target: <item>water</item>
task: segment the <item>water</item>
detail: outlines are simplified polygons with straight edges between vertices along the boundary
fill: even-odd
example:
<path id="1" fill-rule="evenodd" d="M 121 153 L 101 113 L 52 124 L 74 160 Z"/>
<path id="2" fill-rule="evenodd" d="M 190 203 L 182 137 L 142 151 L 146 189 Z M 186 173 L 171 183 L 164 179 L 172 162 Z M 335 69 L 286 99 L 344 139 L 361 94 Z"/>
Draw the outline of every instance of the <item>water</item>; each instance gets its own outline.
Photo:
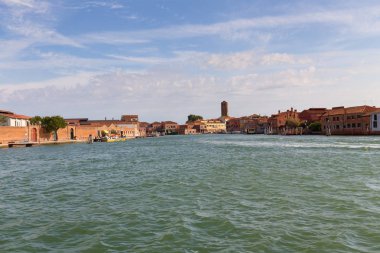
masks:
<path id="1" fill-rule="evenodd" d="M 130 140 L 124 143 L 105 143 L 47 146 L 18 149 L 0 149 L 0 252 L 219 252 L 380 252 L 380 137 L 340 137 L 306 136 L 298 137 L 227 135 L 204 135 L 200 136 L 178 136 Z"/>

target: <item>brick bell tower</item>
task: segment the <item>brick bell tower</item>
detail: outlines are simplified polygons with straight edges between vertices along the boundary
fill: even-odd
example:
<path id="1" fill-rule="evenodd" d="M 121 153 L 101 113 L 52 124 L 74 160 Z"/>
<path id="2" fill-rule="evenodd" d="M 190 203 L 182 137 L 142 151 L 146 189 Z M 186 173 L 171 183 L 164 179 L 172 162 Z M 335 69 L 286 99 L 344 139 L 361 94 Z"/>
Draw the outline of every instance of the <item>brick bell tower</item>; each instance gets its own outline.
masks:
<path id="1" fill-rule="evenodd" d="M 227 117 L 228 115 L 228 102 L 224 101 L 222 102 L 221 103 L 221 116 L 223 117 Z"/>

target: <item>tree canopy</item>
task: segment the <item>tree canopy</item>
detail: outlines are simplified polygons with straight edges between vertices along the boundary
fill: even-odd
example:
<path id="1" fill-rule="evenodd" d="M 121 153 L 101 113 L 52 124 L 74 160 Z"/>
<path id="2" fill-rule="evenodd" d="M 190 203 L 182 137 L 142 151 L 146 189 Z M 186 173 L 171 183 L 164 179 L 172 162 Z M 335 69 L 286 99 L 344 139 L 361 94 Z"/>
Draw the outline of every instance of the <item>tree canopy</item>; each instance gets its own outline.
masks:
<path id="1" fill-rule="evenodd" d="M 316 132 L 320 132 L 321 130 L 321 123 L 319 122 L 314 122 L 310 124 L 309 127 L 311 131 Z"/>
<path id="2" fill-rule="evenodd" d="M 0 115 L 0 124 L 5 124 L 7 121 L 7 117 Z"/>
<path id="3" fill-rule="evenodd" d="M 60 128 L 64 128 L 68 125 L 67 124 L 64 119 L 60 116 L 48 116 L 44 117 L 36 116 L 30 119 L 30 121 L 31 124 L 41 125 L 41 126 L 46 132 L 51 133 L 55 133 L 56 140 L 58 140 L 58 133 L 57 133 Z"/>
<path id="4" fill-rule="evenodd" d="M 290 119 L 287 119 L 285 125 L 290 128 L 295 128 L 299 127 L 300 123 L 300 121 L 296 119 L 292 118 L 288 118 Z"/>
<path id="5" fill-rule="evenodd" d="M 30 121 L 30 124 L 35 125 L 41 125 L 42 118 L 39 116 L 34 116 L 36 117 L 32 117 L 29 121 Z"/>
<path id="6" fill-rule="evenodd" d="M 203 120 L 203 117 L 199 115 L 190 114 L 189 116 L 188 114 L 188 122 L 193 122 L 199 120 Z"/>

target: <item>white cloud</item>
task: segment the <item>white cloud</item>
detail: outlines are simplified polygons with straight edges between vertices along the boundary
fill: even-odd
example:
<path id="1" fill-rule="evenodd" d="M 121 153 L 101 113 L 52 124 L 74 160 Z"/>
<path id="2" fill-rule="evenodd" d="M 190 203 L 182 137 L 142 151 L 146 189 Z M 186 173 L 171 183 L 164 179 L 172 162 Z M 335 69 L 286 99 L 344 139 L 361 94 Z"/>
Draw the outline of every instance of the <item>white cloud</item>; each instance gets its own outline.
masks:
<path id="1" fill-rule="evenodd" d="M 255 54 L 252 50 L 247 52 L 241 52 L 229 54 L 212 54 L 210 55 L 208 61 L 207 59 L 207 64 L 211 66 L 216 68 L 229 70 L 238 69 L 245 69 L 252 66 L 254 62 Z"/>
<path id="2" fill-rule="evenodd" d="M 142 40 L 171 39 L 188 38 L 206 36 L 217 36 L 229 40 L 250 40 L 257 39 L 263 42 L 269 41 L 274 35 L 266 31 L 269 29 L 278 28 L 287 28 L 311 24 L 324 24 L 329 25 L 334 29 L 338 29 L 342 31 L 347 31 L 361 36 L 368 35 L 379 35 L 380 29 L 380 5 L 369 7 L 364 7 L 360 9 L 347 9 L 332 11 L 323 11 L 289 15 L 273 16 L 245 19 L 239 19 L 211 24 L 201 25 L 181 25 L 155 29 L 130 32 L 129 31 L 88 34 L 80 38 L 81 41 L 86 41 L 86 43 L 93 43 L 89 38 L 96 37 L 100 38 L 105 37 L 109 40 L 95 40 L 95 42 L 101 42 L 107 44 L 120 43 L 122 38 L 132 40 Z"/>

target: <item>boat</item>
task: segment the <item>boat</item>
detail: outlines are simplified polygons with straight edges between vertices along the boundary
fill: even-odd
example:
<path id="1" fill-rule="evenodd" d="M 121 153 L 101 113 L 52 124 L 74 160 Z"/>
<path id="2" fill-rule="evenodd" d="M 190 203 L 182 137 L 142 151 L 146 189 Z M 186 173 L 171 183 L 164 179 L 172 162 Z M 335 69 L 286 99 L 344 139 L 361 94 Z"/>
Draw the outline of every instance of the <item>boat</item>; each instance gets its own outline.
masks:
<path id="1" fill-rule="evenodd" d="M 101 142 L 123 142 L 127 140 L 127 138 L 113 138 L 105 137 L 101 139 Z"/>

